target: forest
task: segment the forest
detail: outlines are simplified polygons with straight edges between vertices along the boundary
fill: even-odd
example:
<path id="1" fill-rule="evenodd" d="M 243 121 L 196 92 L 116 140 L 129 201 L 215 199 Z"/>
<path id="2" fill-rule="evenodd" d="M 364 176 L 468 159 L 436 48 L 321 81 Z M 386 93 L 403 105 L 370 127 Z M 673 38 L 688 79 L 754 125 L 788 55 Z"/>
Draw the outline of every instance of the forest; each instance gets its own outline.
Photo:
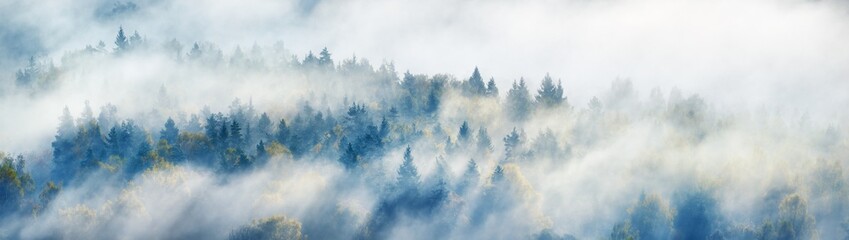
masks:
<path id="1" fill-rule="evenodd" d="M 400 73 L 391 61 L 375 64 L 355 56 L 339 60 L 326 48 L 297 57 L 280 42 L 225 51 L 212 42 L 181 43 L 175 39 L 157 42 L 120 26 L 114 39 L 65 53 L 57 65 L 50 57 L 34 56 L 14 74 L 13 93 L 4 97 L 61 101 L 67 88 L 118 86 L 122 91 L 103 93 L 117 100 L 114 104 L 99 96 L 41 114 L 59 117 L 37 150 L 1 153 L 0 176 L 0 239 L 632 239 L 849 239 L 849 178 L 844 173 L 849 155 L 846 129 L 832 123 L 812 121 L 805 115 L 764 108 L 753 112 L 735 112 L 717 108 L 695 93 L 657 88 L 642 96 L 628 79 L 614 79 L 606 90 L 585 103 L 570 101 L 569 93 L 580 89 L 564 89 L 562 80 L 548 74 L 534 87 L 521 77 L 502 87 L 482 69 L 470 67 L 470 75 Z"/>

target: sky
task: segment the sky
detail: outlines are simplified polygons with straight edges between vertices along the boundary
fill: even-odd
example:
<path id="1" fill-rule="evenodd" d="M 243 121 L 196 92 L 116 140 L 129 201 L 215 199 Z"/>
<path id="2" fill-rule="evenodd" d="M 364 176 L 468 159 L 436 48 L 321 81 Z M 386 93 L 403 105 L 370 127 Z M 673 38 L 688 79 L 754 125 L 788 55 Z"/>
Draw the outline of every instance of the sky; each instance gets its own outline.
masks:
<path id="1" fill-rule="evenodd" d="M 229 55 L 238 45 L 245 49 L 255 43 L 266 46 L 279 41 L 301 58 L 309 51 L 316 52 L 327 46 L 337 60 L 354 56 L 370 59 L 372 63 L 393 62 L 398 70 L 426 74 L 449 73 L 460 79 L 468 78 L 474 67 L 479 67 L 485 78 L 494 77 L 503 94 L 514 80 L 524 77 L 533 90 L 545 74 L 561 80 L 570 103 L 579 108 L 608 88 L 614 79 L 630 79 L 641 96 L 647 96 L 652 88 L 659 87 L 664 93 L 675 87 L 688 94 L 701 94 L 715 107 L 748 111 L 761 109 L 811 115 L 827 123 L 836 124 L 847 115 L 838 109 L 849 104 L 849 46 L 843 42 L 849 38 L 849 6 L 840 1 L 764 0 L 677 1 L 673 0 L 537 1 L 389 1 L 385 0 L 323 1 L 137 1 L 133 10 L 115 10 L 127 3 L 101 0 L 58 0 L 46 5 L 35 2 L 3 0 L 0 4 L 0 39 L 2 43 L 0 61 L 4 82 L 13 82 L 15 72 L 32 55 L 46 56 L 60 65 L 62 54 L 102 41 L 112 48 L 117 27 L 122 26 L 130 32 L 135 31 L 157 44 L 173 37 L 183 43 L 185 52 L 193 42 L 214 41 Z M 51 112 L 58 116 L 60 109 Z"/>

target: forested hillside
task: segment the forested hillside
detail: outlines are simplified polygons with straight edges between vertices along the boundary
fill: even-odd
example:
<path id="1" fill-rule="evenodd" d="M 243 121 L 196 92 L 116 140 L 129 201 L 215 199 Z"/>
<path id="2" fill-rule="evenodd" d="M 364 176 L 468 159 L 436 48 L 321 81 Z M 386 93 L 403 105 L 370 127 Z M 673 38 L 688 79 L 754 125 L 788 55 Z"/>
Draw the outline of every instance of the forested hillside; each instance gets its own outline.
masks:
<path id="1" fill-rule="evenodd" d="M 326 48 L 297 56 L 280 43 L 269 46 L 256 45 L 227 51 L 210 42 L 182 43 L 174 39 L 159 42 L 121 27 L 114 39 L 66 53 L 56 62 L 48 57 L 34 57 L 14 75 L 15 97 L 61 102 L 71 89 L 105 86 L 112 90 L 83 103 L 66 102 L 66 107 L 43 112 L 44 117 L 60 116 L 53 132 L 34 150 L 5 150 L 0 175 L 0 238 L 131 239 L 699 239 L 849 239 L 849 179 L 844 173 L 849 155 L 846 129 L 828 122 L 809 121 L 806 115 L 763 108 L 754 112 L 729 111 L 716 107 L 695 93 L 656 88 L 647 94 L 636 91 L 631 80 L 617 79 L 588 102 L 570 102 L 569 94 L 582 89 L 565 89 L 558 76 L 545 75 L 537 87 L 519 78 L 502 87 L 482 69 L 470 66 L 469 76 L 428 75 L 396 70 L 392 62 L 373 63 L 355 56 L 340 59 Z"/>

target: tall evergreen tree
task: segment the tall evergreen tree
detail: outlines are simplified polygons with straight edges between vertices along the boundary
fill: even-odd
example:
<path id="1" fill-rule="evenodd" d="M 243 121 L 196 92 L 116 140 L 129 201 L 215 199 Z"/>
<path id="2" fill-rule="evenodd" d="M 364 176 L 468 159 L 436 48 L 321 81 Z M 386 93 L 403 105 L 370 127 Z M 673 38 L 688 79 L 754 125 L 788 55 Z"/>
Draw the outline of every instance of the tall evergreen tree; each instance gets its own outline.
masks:
<path id="1" fill-rule="evenodd" d="M 413 158 L 411 154 L 411 149 L 408 145 L 405 151 L 403 163 L 401 165 L 398 170 L 398 181 L 399 187 L 404 188 L 402 189 L 412 190 L 417 188 L 419 181 L 419 177 L 417 169 L 413 162 Z"/>
<path id="2" fill-rule="evenodd" d="M 458 187 L 458 192 L 462 194 L 466 193 L 473 188 L 477 187 L 480 177 L 480 173 L 477 165 L 474 159 L 470 159 L 467 164 L 466 169 L 463 174 L 462 179 Z"/>
<path id="3" fill-rule="evenodd" d="M 490 79 L 487 83 L 486 87 L 486 91 L 485 95 L 489 97 L 498 97 L 499 93 L 499 91 L 494 80 L 494 78 L 490 78 Z"/>
<path id="4" fill-rule="evenodd" d="M 524 79 L 522 77 L 518 83 L 514 81 L 512 87 L 508 92 L 506 102 L 506 107 L 507 113 L 511 120 L 516 121 L 522 121 L 526 120 L 529 116 L 531 112 L 532 108 L 532 100 Z"/>
<path id="5" fill-rule="evenodd" d="M 174 125 L 176 125 L 172 118 L 169 117 L 165 123 L 164 127 L 165 128 L 160 131 L 160 139 L 168 141 L 169 144 L 175 145 L 178 143 L 179 137 L 179 129 Z"/>
<path id="6" fill-rule="evenodd" d="M 74 157 L 74 151 L 73 151 L 76 127 L 73 119 L 67 106 L 63 109 L 63 113 L 60 118 L 60 122 L 55 139 L 52 143 L 53 153 L 53 160 L 54 166 L 51 171 L 54 178 L 61 182 L 63 182 L 71 177 L 75 168 L 73 167 Z"/>
<path id="7" fill-rule="evenodd" d="M 244 141 L 243 136 L 241 131 L 242 129 L 237 121 L 233 120 L 230 126 L 229 145 L 234 148 L 241 149 Z"/>
<path id="8" fill-rule="evenodd" d="M 285 145 L 289 144 L 290 134 L 290 130 L 285 120 L 281 118 L 281 119 L 278 124 L 277 131 L 275 135 L 275 139 L 280 143 Z"/>
<path id="9" fill-rule="evenodd" d="M 491 140 L 491 139 L 488 134 L 486 128 L 482 127 L 480 127 L 478 131 L 477 138 L 477 147 L 479 152 L 490 151 L 492 150 L 493 146 Z"/>
<path id="10" fill-rule="evenodd" d="M 270 119 L 266 113 L 262 113 L 257 123 L 257 135 L 258 133 L 260 139 L 266 139 L 270 137 L 272 127 L 273 127 Z"/>
<path id="11" fill-rule="evenodd" d="M 325 48 L 327 47 L 323 48 L 319 55 L 318 62 L 320 66 L 332 69 L 334 67 L 334 63 L 331 57 L 331 53 Z"/>
<path id="12" fill-rule="evenodd" d="M 122 27 L 123 26 L 121 26 L 116 37 L 115 42 L 116 46 L 115 51 L 118 52 L 126 50 L 129 48 L 129 42 L 126 36 Z"/>
<path id="13" fill-rule="evenodd" d="M 503 139 L 505 148 L 505 159 L 509 161 L 510 160 L 515 160 L 521 153 L 522 147 L 524 140 L 524 132 L 517 131 L 514 127 L 510 134 L 509 134 Z"/>
<path id="14" fill-rule="evenodd" d="M 470 142 L 471 142 L 471 131 L 472 131 L 467 121 L 464 121 L 461 126 L 458 133 L 457 139 L 459 144 L 466 145 Z"/>
<path id="15" fill-rule="evenodd" d="M 480 73 L 476 66 L 471 76 L 466 83 L 466 89 L 467 93 L 471 96 L 482 96 L 486 95 L 487 89 L 484 83 Z"/>
<path id="16" fill-rule="evenodd" d="M 560 81 L 559 80 L 556 86 L 555 86 L 553 81 L 549 74 L 546 74 L 541 84 L 540 88 L 537 92 L 537 95 L 535 96 L 536 102 L 540 107 L 549 108 L 556 107 L 562 104 L 566 100 L 563 96 L 563 89 Z"/>

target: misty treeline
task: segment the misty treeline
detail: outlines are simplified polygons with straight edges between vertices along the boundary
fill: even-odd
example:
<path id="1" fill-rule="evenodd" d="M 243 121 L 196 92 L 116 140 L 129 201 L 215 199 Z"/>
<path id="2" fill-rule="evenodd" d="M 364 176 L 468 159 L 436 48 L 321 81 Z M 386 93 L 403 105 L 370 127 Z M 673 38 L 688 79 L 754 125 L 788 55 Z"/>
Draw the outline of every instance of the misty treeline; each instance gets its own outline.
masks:
<path id="1" fill-rule="evenodd" d="M 849 239 L 849 180 L 843 173 L 848 155 L 844 129 L 812 123 L 804 115 L 782 114 L 764 110 L 755 113 L 726 111 L 714 108 L 697 95 L 685 96 L 679 89 L 663 92 L 658 87 L 642 98 L 629 80 L 616 79 L 608 91 L 581 104 L 568 101 L 562 82 L 547 75 L 534 87 L 521 78 L 501 88 L 475 68 L 468 78 L 396 72 L 392 63 L 382 63 L 376 70 L 367 60 L 354 57 L 337 62 L 327 49 L 300 57 L 291 54 L 279 43 L 269 47 L 236 48 L 227 55 L 213 43 L 203 42 L 184 45 L 175 39 L 158 43 L 121 28 L 111 44 L 100 43 L 64 54 L 58 66 L 48 58 L 33 57 L 16 75 L 15 88 L 39 99 L 65 87 L 63 81 L 83 75 L 93 66 L 122 61 L 135 65 L 155 60 L 196 72 L 211 73 L 193 84 L 221 84 L 225 88 L 261 79 L 285 84 L 259 86 L 301 93 L 296 103 L 264 108 L 237 98 L 223 112 L 183 105 L 180 96 L 195 89 L 167 87 L 180 84 L 167 82 L 145 93 L 151 109 L 122 113 L 119 106 L 104 103 L 96 113 L 88 101 L 82 109 L 62 108 L 56 133 L 45 153 L 2 154 L 0 170 L 0 235 L 4 238 L 60 238 L 83 239 L 143 238 L 318 239 L 551 239 L 599 238 L 615 239 Z"/>

